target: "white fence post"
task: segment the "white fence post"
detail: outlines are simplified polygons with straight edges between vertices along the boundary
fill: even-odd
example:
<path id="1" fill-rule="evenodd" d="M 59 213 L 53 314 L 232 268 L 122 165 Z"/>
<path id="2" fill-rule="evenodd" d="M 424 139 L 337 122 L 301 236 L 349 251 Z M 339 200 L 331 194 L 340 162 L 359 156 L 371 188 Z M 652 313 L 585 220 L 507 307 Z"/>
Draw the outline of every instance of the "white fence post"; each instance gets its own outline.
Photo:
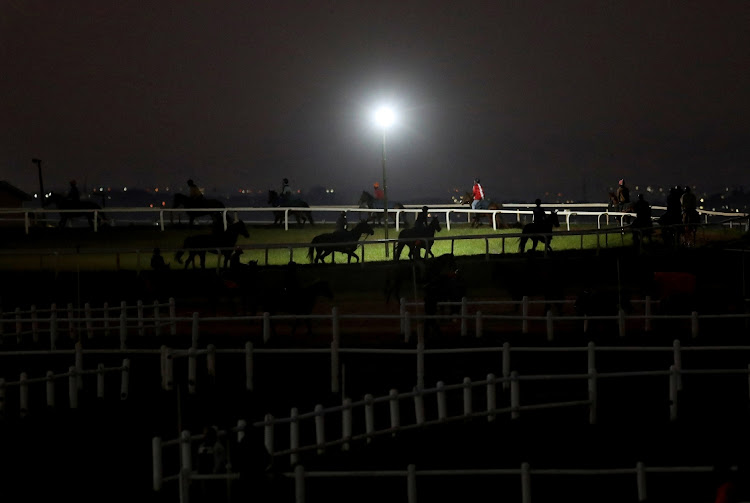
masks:
<path id="1" fill-rule="evenodd" d="M 699 334 L 699 325 L 698 312 L 694 311 L 691 314 L 691 332 L 692 338 L 697 338 Z"/>
<path id="2" fill-rule="evenodd" d="M 637 482 L 638 501 L 643 502 L 647 501 L 646 471 L 645 466 L 643 462 L 637 462 L 636 466 Z"/>
<path id="3" fill-rule="evenodd" d="M 517 371 L 513 371 L 511 374 L 511 419 L 517 419 L 520 415 L 519 406 L 520 408 L 520 384 Z"/>
<path id="4" fill-rule="evenodd" d="M 189 495 L 190 479 L 192 471 L 192 455 L 191 436 L 189 431 L 185 430 L 181 432 L 180 443 L 181 462 L 180 479 L 180 500 L 189 501 Z"/>
<path id="5" fill-rule="evenodd" d="M 295 490 L 295 503 L 305 503 L 305 470 L 302 465 L 298 465 L 294 467 Z"/>
<path id="6" fill-rule="evenodd" d="M 416 468 L 414 464 L 409 464 L 407 467 L 407 503 L 417 503 L 417 495 L 416 472 Z"/>
<path id="7" fill-rule="evenodd" d="M 488 422 L 494 421 L 496 416 L 493 412 L 497 407 L 496 400 L 496 378 L 494 374 L 491 373 L 487 375 L 487 381 L 486 396 L 488 416 L 487 417 Z"/>
<path id="8" fill-rule="evenodd" d="M 297 408 L 292 408 L 290 416 L 290 448 L 293 452 L 291 453 L 290 458 L 290 464 L 293 466 L 298 463 L 299 459 L 299 455 L 294 451 L 299 449 L 299 414 Z"/>
<path id="9" fill-rule="evenodd" d="M 522 503 L 531 503 L 531 493 L 530 466 L 528 462 L 523 462 L 521 465 L 521 474 L 522 496 Z"/>
<path id="10" fill-rule="evenodd" d="M 188 349 L 188 390 L 191 395 L 196 393 L 197 369 L 197 350 L 194 346 Z"/>
<path id="11" fill-rule="evenodd" d="M 351 399 L 347 398 L 343 399 L 342 420 L 342 440 L 345 440 L 342 444 L 342 450 L 348 451 L 350 446 L 349 441 L 352 436 L 352 406 Z"/>
<path id="12" fill-rule="evenodd" d="M 162 442 L 160 437 L 153 437 L 152 442 L 152 483 L 154 491 L 159 491 L 162 489 L 163 475 L 162 450 Z"/>
<path id="13" fill-rule="evenodd" d="M 463 412 L 464 416 L 469 416 L 473 413 L 472 392 L 472 383 L 470 377 L 465 377 L 463 380 Z"/>
<path id="14" fill-rule="evenodd" d="M 669 390 L 670 412 L 670 420 L 674 422 L 677 418 L 678 410 L 678 393 L 677 374 L 674 365 L 671 365 L 669 371 L 670 369 L 669 380 Z"/>
<path id="15" fill-rule="evenodd" d="M 267 450 L 272 456 L 275 451 L 275 440 L 274 436 L 275 432 L 274 427 L 274 417 L 270 414 L 266 414 L 264 417 L 264 443 Z"/>
<path id="16" fill-rule="evenodd" d="M 423 392 L 422 388 L 417 389 L 415 386 L 414 393 L 415 391 L 414 400 L 416 424 L 420 425 L 424 424 L 425 420 L 424 400 L 423 396 Z"/>
<path id="17" fill-rule="evenodd" d="M 438 381 L 436 385 L 437 390 L 436 395 L 437 401 L 438 419 L 443 422 L 447 417 L 447 403 L 444 385 L 444 381 Z"/>
<path id="18" fill-rule="evenodd" d="M 315 413 L 315 421 L 316 443 L 318 447 L 316 452 L 320 455 L 324 454 L 325 434 L 324 411 L 322 404 L 317 404 L 314 409 Z"/>

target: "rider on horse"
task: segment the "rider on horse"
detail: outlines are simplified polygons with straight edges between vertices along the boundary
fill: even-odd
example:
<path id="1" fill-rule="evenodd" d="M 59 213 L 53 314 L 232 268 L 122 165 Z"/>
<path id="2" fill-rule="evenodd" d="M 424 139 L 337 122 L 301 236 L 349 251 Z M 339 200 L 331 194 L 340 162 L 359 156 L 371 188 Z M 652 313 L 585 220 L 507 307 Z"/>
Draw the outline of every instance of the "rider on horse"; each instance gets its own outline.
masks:
<path id="1" fill-rule="evenodd" d="M 697 204 L 697 200 L 695 194 L 691 190 L 689 186 L 686 186 L 683 194 L 680 198 L 682 213 L 683 223 L 692 223 L 698 221 Z"/>
<path id="2" fill-rule="evenodd" d="M 480 179 L 475 177 L 473 188 L 472 187 L 473 200 L 471 204 L 471 209 L 484 209 L 485 203 L 484 205 L 485 195 L 483 189 L 480 183 Z"/>
<path id="3" fill-rule="evenodd" d="M 80 194 L 78 189 L 76 180 L 71 180 L 70 183 L 70 187 L 69 191 L 67 195 L 67 199 L 70 201 L 79 202 L 80 200 Z"/>
<path id="4" fill-rule="evenodd" d="M 189 188 L 189 197 L 195 201 L 201 200 L 205 197 L 202 192 L 192 179 L 188 179 L 187 184 Z"/>
<path id="5" fill-rule="evenodd" d="M 532 217 L 532 223 L 541 223 L 545 221 L 546 215 L 545 210 L 541 206 L 541 199 L 537 198 L 535 201 L 535 206 L 533 210 Z"/>

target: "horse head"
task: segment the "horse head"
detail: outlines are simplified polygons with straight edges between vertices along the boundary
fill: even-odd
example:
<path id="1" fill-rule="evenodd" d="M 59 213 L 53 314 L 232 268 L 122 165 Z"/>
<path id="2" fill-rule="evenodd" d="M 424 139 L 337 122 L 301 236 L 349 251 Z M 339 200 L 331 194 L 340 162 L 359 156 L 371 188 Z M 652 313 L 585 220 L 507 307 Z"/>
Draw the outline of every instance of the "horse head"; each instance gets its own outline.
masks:
<path id="1" fill-rule="evenodd" d="M 560 223 L 557 209 L 553 209 L 546 218 L 547 221 L 552 224 L 553 227 L 560 227 Z"/>
<path id="2" fill-rule="evenodd" d="M 366 220 L 360 220 L 352 230 L 353 233 L 372 235 L 374 234 L 374 230 Z"/>
<path id="3" fill-rule="evenodd" d="M 428 228 L 434 231 L 435 232 L 439 232 L 442 230 L 438 217 L 433 217 L 431 220 Z"/>
<path id="4" fill-rule="evenodd" d="M 228 227 L 228 229 L 230 228 L 234 230 L 240 235 L 247 238 L 249 237 L 249 233 L 246 226 L 244 222 L 240 219 L 233 223 Z"/>

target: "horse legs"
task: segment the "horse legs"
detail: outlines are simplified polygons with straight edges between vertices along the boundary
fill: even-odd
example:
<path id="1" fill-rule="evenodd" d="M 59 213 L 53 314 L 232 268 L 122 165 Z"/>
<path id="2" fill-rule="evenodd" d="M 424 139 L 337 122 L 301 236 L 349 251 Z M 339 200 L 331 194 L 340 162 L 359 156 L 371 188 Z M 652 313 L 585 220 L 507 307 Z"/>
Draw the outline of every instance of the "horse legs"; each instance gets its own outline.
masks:
<path id="1" fill-rule="evenodd" d="M 524 253 L 526 244 L 528 239 L 526 236 L 522 236 L 520 239 L 519 246 L 519 253 Z"/>

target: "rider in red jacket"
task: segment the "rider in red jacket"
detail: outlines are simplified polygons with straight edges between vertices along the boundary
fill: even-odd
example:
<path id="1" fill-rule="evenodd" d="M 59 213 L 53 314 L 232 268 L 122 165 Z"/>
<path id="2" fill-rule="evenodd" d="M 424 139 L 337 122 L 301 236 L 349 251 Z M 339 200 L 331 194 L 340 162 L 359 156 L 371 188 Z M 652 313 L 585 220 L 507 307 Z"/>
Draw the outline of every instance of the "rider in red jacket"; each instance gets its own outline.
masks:
<path id="1" fill-rule="evenodd" d="M 471 205 L 472 209 L 478 209 L 482 203 L 484 199 L 484 192 L 482 187 L 480 183 L 480 179 L 475 177 L 472 191 L 473 193 L 473 200 Z"/>

